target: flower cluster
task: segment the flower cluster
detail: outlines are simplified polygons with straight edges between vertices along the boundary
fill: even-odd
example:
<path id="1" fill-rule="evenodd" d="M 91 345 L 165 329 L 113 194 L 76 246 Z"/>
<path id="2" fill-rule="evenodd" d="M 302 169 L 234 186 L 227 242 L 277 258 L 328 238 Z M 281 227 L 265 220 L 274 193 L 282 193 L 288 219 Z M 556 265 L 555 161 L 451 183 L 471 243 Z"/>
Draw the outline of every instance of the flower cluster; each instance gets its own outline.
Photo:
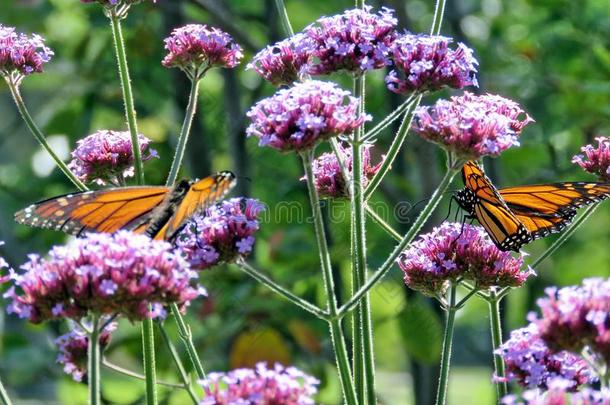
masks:
<path id="1" fill-rule="evenodd" d="M 551 382 L 549 390 L 545 392 L 541 392 L 537 390 L 529 390 L 524 392 L 521 396 L 513 395 L 509 395 L 504 397 L 501 402 L 504 405 L 610 405 L 610 389 L 604 387 L 599 391 L 590 388 L 586 388 L 577 393 L 573 393 L 566 388 L 566 382 L 560 379 Z"/>
<path id="2" fill-rule="evenodd" d="M 318 380 L 293 367 L 287 367 L 277 364 L 271 369 L 264 363 L 258 363 L 254 369 L 240 368 L 227 373 L 210 373 L 207 379 L 200 382 L 205 392 L 205 398 L 200 405 L 231 405 L 235 404 L 262 405 L 280 404 L 285 405 L 313 405 L 314 401 L 312 397 L 317 391 Z"/>
<path id="3" fill-rule="evenodd" d="M 287 85 L 299 80 L 302 71 L 309 61 L 311 56 L 312 48 L 312 43 L 310 39 L 302 33 L 298 34 L 269 46 L 260 51 L 253 57 L 252 61 L 248 64 L 248 68 L 253 70 L 266 80 L 276 86 Z"/>
<path id="4" fill-rule="evenodd" d="M 450 280 L 454 280 L 459 277 L 472 280 L 478 288 L 485 289 L 493 286 L 508 287 L 521 286 L 534 271 L 530 268 L 522 271 L 523 257 L 513 258 L 510 252 L 502 252 L 492 243 L 487 234 L 482 228 L 466 224 L 452 223 L 445 222 L 431 232 L 423 235 L 397 258 L 397 263 L 404 273 L 404 279 L 407 286 L 413 289 L 432 296 L 444 293 Z"/>
<path id="5" fill-rule="evenodd" d="M 358 113 L 358 99 L 351 96 L 349 92 L 341 89 L 333 83 L 311 80 L 302 83 L 298 83 L 290 88 L 280 90 L 273 95 L 256 103 L 247 114 L 252 121 L 247 130 L 248 136 L 255 136 L 259 138 L 259 145 L 268 146 L 281 151 L 288 151 L 293 150 L 300 151 L 313 148 L 318 142 L 337 136 L 351 133 L 369 117 Z"/>
<path id="6" fill-rule="evenodd" d="M 523 128 L 532 120 L 521 108 L 517 103 L 499 96 L 489 94 L 478 96 L 467 92 L 462 96 L 453 97 L 449 100 L 440 100 L 433 106 L 424 106 L 417 109 L 414 117 L 413 130 L 424 139 L 439 144 L 460 158 L 469 159 L 476 159 L 486 155 L 496 156 L 510 147 L 519 145 L 518 138 Z"/>
<path id="7" fill-rule="evenodd" d="M 104 185 L 108 183 L 119 185 L 123 178 L 134 176 L 134 158 L 130 133 L 110 130 L 100 130 L 77 142 L 77 147 L 72 153 L 73 160 L 67 165 L 82 182 L 95 182 L 100 185 Z M 150 139 L 140 134 L 138 137 L 139 145 L 142 155 L 142 159 L 145 161 L 157 156 L 157 152 L 153 149 L 149 149 Z"/>
<path id="8" fill-rule="evenodd" d="M 591 278 L 584 280 L 582 285 L 562 288 L 550 288 L 546 289 L 547 297 L 538 300 L 537 303 L 541 311 L 541 317 L 531 316 L 530 320 L 537 325 L 541 337 L 550 348 L 555 351 L 567 350 L 576 353 L 580 353 L 587 348 L 606 364 L 610 364 L 610 279 Z"/>
<path id="9" fill-rule="evenodd" d="M 581 150 L 582 154 L 579 154 L 573 157 L 572 162 L 577 164 L 583 168 L 587 172 L 597 175 L 600 181 L 610 181 L 610 137 L 597 137 L 596 140 L 598 143 L 597 147 L 590 144 L 582 147 Z"/>
<path id="10" fill-rule="evenodd" d="M 466 86 L 473 85 L 477 86 L 476 74 L 478 62 L 474 59 L 472 50 L 463 44 L 459 42 L 456 50 L 449 49 L 450 38 L 439 36 L 404 34 L 395 39 L 390 49 L 391 56 L 395 69 L 390 72 L 386 78 L 386 83 L 389 90 L 399 94 L 404 94 L 416 91 L 431 91 L 438 90 L 445 86 L 460 89 Z"/>
<path id="11" fill-rule="evenodd" d="M 259 228 L 258 216 L 264 208 L 260 202 L 254 199 L 234 198 L 219 203 L 207 209 L 203 214 L 195 216 L 178 236 L 176 242 L 178 247 L 192 267 L 196 269 L 207 269 L 224 262 L 231 262 L 239 257 L 243 257 L 251 253 L 255 239 L 253 235 Z"/>
<path id="12" fill-rule="evenodd" d="M 339 162 L 335 153 L 324 153 L 313 161 L 312 166 L 316 189 L 322 198 L 334 198 L 336 199 L 349 197 L 349 186 L 345 181 Z M 366 145 L 363 149 L 362 159 L 363 173 L 362 182 L 364 188 L 368 183 L 369 179 L 373 177 L 379 170 L 381 163 L 373 166 L 370 160 L 370 145 Z M 348 174 L 352 174 L 352 152 L 351 148 L 341 148 L 344 163 Z M 305 180 L 304 176 L 301 180 Z"/>
<path id="13" fill-rule="evenodd" d="M 59 337 L 54 341 L 59 350 L 56 362 L 62 365 L 64 372 L 72 377 L 77 382 L 83 381 L 86 378 L 87 370 L 89 335 L 78 326 L 73 330 Z M 99 335 L 99 339 L 100 351 L 102 351 L 109 345 L 111 338 L 111 334 L 117 327 L 117 323 L 110 323 Z"/>
<path id="14" fill-rule="evenodd" d="M 315 75 L 322 75 L 344 70 L 356 74 L 361 74 L 366 71 L 377 69 L 390 65 L 389 49 L 396 35 L 394 29 L 397 23 L 392 10 L 384 8 L 377 14 L 371 13 L 371 6 L 365 8 L 348 10 L 341 14 L 329 17 L 324 17 L 319 19 L 304 30 L 305 34 L 313 41 L 313 55 L 316 61 L 309 66 L 308 73 Z"/>
<path id="15" fill-rule="evenodd" d="M 173 251 L 170 244 L 126 231 L 120 231 L 114 234 L 89 234 L 85 237 L 70 241 L 66 246 L 56 246 L 50 251 L 47 260 L 31 254 L 28 262 L 21 267 L 26 272 L 11 276 L 14 283 L 3 296 L 11 300 L 6 312 L 13 313 L 34 323 L 65 317 L 78 320 L 86 316 L 90 312 L 102 315 L 123 315 L 134 321 L 162 315 L 164 305 L 174 303 L 184 306 L 201 294 L 201 290 L 192 285 L 192 280 L 198 275 L 189 268 L 188 263 Z M 149 311 L 149 303 L 153 309 Z"/>
<path id="16" fill-rule="evenodd" d="M 16 79 L 17 81 L 24 76 L 43 71 L 43 65 L 51 60 L 54 52 L 44 44 L 44 39 L 38 35 L 34 34 L 30 36 L 22 33 L 17 33 L 14 28 L 5 26 L 0 23 L 0 76 Z"/>
<path id="17" fill-rule="evenodd" d="M 210 68 L 215 67 L 233 68 L 238 64 L 243 56 L 242 48 L 238 45 L 230 35 L 220 29 L 198 24 L 190 24 L 174 30 L 170 36 L 164 40 L 166 49 L 168 53 L 162 62 L 163 66 L 170 68 L 177 67 L 182 70 L 194 80 L 200 79 Z"/>
<path id="18" fill-rule="evenodd" d="M 501 381 L 517 381 L 522 387 L 548 389 L 551 381 L 558 379 L 564 380 L 566 389 L 574 391 L 582 384 L 594 382 L 594 378 L 586 363 L 581 357 L 566 351 L 553 353 L 539 336 L 536 325 L 530 324 L 529 326 L 511 332 L 511 337 L 497 349 L 496 353 L 503 357 L 507 370 L 506 378 L 496 380 Z"/>

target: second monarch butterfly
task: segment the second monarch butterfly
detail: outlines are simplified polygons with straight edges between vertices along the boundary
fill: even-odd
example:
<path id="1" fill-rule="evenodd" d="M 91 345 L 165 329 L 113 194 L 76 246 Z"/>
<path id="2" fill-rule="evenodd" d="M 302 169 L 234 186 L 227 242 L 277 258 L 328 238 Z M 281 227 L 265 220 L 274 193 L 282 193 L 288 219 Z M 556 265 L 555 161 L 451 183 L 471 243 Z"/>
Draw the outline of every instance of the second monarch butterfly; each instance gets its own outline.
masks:
<path id="1" fill-rule="evenodd" d="M 174 187 L 154 186 L 142 186 L 111 188 L 102 190 L 82 192 L 60 196 L 36 203 L 16 213 L 14 218 L 18 223 L 37 227 L 53 229 L 80 236 L 83 232 L 100 232 L 111 233 L 121 229 L 131 230 L 136 233 L 144 233 L 153 238 L 172 240 L 192 215 L 208 207 L 223 197 L 236 184 L 235 175 L 227 170 L 197 181 L 181 180 Z"/>
<path id="2" fill-rule="evenodd" d="M 534 240 L 562 230 L 570 223 L 576 214 L 576 209 L 591 204 L 596 203 L 610 196 L 610 183 L 590 182 L 569 182 L 521 186 L 497 189 L 476 162 L 470 161 L 463 166 L 462 175 L 465 187 L 454 195 L 456 200 L 471 218 L 476 218 L 485 229 L 498 248 L 504 251 L 518 251 L 524 245 Z"/>

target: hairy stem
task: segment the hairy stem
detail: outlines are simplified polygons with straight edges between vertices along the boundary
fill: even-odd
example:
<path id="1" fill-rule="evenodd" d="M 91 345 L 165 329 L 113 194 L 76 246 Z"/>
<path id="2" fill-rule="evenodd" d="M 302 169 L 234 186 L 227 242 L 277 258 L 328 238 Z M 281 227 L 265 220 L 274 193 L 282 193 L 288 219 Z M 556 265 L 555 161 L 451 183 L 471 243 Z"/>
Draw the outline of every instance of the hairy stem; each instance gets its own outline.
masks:
<path id="1" fill-rule="evenodd" d="M 284 0 L 275 0 L 276 7 L 279 15 L 282 26 L 287 36 L 293 36 L 294 32 L 286 9 Z"/>
<path id="2" fill-rule="evenodd" d="M 155 347 L 154 336 L 153 319 L 146 319 L 142 321 L 142 333 L 144 369 L 146 379 L 145 383 L 146 389 L 146 405 L 156 405 L 158 402 L 157 383 L 155 357 Z M 150 303 L 149 305 L 149 312 L 150 310 Z"/>
<path id="3" fill-rule="evenodd" d="M 102 365 L 108 369 L 115 372 L 138 380 L 145 381 L 146 377 L 142 374 L 125 368 L 113 363 L 106 359 L 102 355 Z M 164 386 L 170 388 L 185 389 L 186 387 L 181 384 L 177 384 L 164 381 L 157 381 L 158 386 Z"/>
<path id="4" fill-rule="evenodd" d="M 450 363 L 451 355 L 455 316 L 457 310 L 455 306 L 456 296 L 456 284 L 453 282 L 450 290 L 449 305 L 446 311 L 446 319 L 441 358 L 440 372 L 437 392 L 436 405 L 444 405 L 446 402 L 446 398 L 449 376 Z"/>
<path id="5" fill-rule="evenodd" d="M 176 303 L 170 304 L 170 309 L 173 315 L 177 325 L 181 339 L 182 339 L 192 364 L 199 379 L 206 379 L 206 375 L 201 361 L 198 355 L 192 338 L 192 334 L 190 326 L 187 325 Z"/>
<path id="6" fill-rule="evenodd" d="M 12 402 L 4 386 L 0 380 L 0 401 L 1 399 L 3 405 L 12 405 Z"/>
<path id="7" fill-rule="evenodd" d="M 362 137 L 362 141 L 367 141 L 372 139 L 384 130 L 404 113 L 410 106 L 414 101 L 415 95 L 410 95 L 407 99 L 394 110 L 371 129 L 365 133 L 366 134 Z"/>
<path id="8" fill-rule="evenodd" d="M 502 342 L 501 317 L 500 310 L 500 298 L 498 298 L 495 289 L 491 289 L 489 293 L 489 299 L 487 300 L 489 308 L 492 341 L 494 361 L 495 375 L 499 378 L 505 377 L 505 365 L 502 356 L 496 354 L 496 350 L 501 346 Z M 506 382 L 496 382 L 497 399 L 498 405 L 503 397 L 508 394 Z"/>
<path id="9" fill-rule="evenodd" d="M 92 329 L 89 335 L 88 352 L 88 377 L 89 399 L 89 405 L 96 405 L 101 404 L 100 366 L 100 357 L 101 353 L 99 341 L 99 336 L 101 332 L 100 327 L 100 319 L 98 314 L 93 314 Z"/>
<path id="10" fill-rule="evenodd" d="M 446 2 L 446 0 L 437 0 L 436 2 L 435 11 L 431 28 L 431 35 L 439 35 L 440 33 L 443 18 Z"/>

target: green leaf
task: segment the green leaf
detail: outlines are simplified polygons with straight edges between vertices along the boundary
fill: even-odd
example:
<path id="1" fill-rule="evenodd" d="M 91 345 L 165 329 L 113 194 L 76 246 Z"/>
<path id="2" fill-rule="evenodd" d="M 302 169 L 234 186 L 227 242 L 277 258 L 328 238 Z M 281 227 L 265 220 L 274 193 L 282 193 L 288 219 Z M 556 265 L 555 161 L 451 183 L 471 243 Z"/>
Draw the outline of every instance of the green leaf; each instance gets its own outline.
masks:
<path id="1" fill-rule="evenodd" d="M 415 300 L 408 303 L 399 316 L 399 326 L 405 348 L 408 354 L 420 362 L 433 364 L 439 361 L 440 357 L 443 331 L 442 323 L 435 312 L 421 300 Z"/>

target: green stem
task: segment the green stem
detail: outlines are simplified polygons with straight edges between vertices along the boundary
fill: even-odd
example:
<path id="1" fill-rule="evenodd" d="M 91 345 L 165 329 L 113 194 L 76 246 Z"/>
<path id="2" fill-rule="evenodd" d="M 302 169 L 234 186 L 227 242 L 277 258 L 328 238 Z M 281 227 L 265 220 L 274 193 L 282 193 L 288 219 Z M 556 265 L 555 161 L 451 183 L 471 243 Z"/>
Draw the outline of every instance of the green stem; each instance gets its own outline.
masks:
<path id="1" fill-rule="evenodd" d="M 381 266 L 367 281 L 340 309 L 338 313 L 338 317 L 343 317 L 353 309 L 358 303 L 363 295 L 367 293 L 379 280 L 383 278 L 392 267 L 398 257 L 404 249 L 415 237 L 421 228 L 430 217 L 442 198 L 443 194 L 448 188 L 459 169 L 452 168 L 448 170 L 428 202 L 407 233 L 395 247 L 391 254 Z"/>
<path id="2" fill-rule="evenodd" d="M 195 78 L 191 80 L 191 87 L 188 104 L 175 153 L 169 174 L 166 182 L 166 186 L 170 186 L 175 183 L 181 166 L 191 130 L 193 119 L 196 113 L 199 90 L 199 79 Z"/>
<path id="3" fill-rule="evenodd" d="M 431 35 L 439 35 L 440 33 L 443 18 L 446 2 L 446 0 L 437 0 L 436 2 L 435 11 L 431 28 Z"/>
<path id="4" fill-rule="evenodd" d="M 490 321 L 494 359 L 495 374 L 500 379 L 505 377 L 505 365 L 502 356 L 496 354 L 496 350 L 498 350 L 502 343 L 501 317 L 500 310 L 500 300 L 497 296 L 495 289 L 491 289 L 489 293 L 488 306 L 489 304 Z M 497 400 L 498 404 L 500 404 L 503 397 L 508 394 L 506 382 L 496 382 Z"/>
<path id="5" fill-rule="evenodd" d="M 0 400 L 2 401 L 3 405 L 12 405 L 12 402 L 4 386 L 0 380 Z"/>
<path id="6" fill-rule="evenodd" d="M 141 185 L 145 184 L 142 159 L 138 136 L 138 131 L 136 117 L 136 113 L 130 77 L 121 25 L 121 17 L 114 11 L 109 13 L 117 61 L 123 96 L 126 117 L 128 129 L 131 137 L 134 160 L 135 174 L 137 184 Z"/>
<path id="7" fill-rule="evenodd" d="M 328 316 L 327 312 L 294 294 L 276 283 L 268 277 L 244 261 L 240 260 L 235 264 L 243 271 L 259 282 L 278 294 L 284 297 L 297 306 L 323 320 L 327 320 Z"/>
<path id="8" fill-rule="evenodd" d="M 335 288 L 332 276 L 332 271 L 329 251 L 324 228 L 318 193 L 315 187 L 315 183 L 312 169 L 313 151 L 307 151 L 301 154 L 307 182 L 316 238 L 319 254 L 324 284 L 327 300 L 327 310 L 332 318 L 329 321 L 331 338 L 339 372 L 344 398 L 348 405 L 356 405 L 358 404 L 350 370 L 348 356 L 340 320 L 337 316 L 337 302 L 335 292 Z"/>
<path id="9" fill-rule="evenodd" d="M 142 321 L 142 335 L 143 347 L 144 371 L 146 379 L 145 383 L 146 389 L 146 405 L 156 405 L 158 402 L 155 356 L 154 331 L 152 319 L 146 319 Z"/>
<path id="10" fill-rule="evenodd" d="M 285 5 L 284 0 L 275 0 L 276 7 L 282 24 L 283 29 L 288 36 L 293 36 L 294 32 L 291 24 L 289 18 Z"/>
<path id="11" fill-rule="evenodd" d="M 199 403 L 199 399 L 193 389 L 191 379 L 186 371 L 175 346 L 174 346 L 165 329 L 162 323 L 158 322 L 157 325 L 163 339 L 178 370 L 181 379 L 183 384 L 183 388 L 187 391 L 193 402 L 196 405 Z"/>
<path id="12" fill-rule="evenodd" d="M 115 372 L 138 380 L 145 381 L 146 377 L 142 374 L 136 372 L 122 367 L 118 365 L 113 363 L 102 357 L 102 365 L 110 370 Z M 169 388 L 186 389 L 186 387 L 182 384 L 178 384 L 162 381 L 157 381 L 158 386 L 164 386 Z"/>
<path id="13" fill-rule="evenodd" d="M 28 110 L 24 102 L 20 92 L 19 87 L 15 82 L 7 78 L 7 83 L 18 110 L 27 127 L 40 144 L 51 157 L 59 168 L 78 189 L 85 192 L 88 189 L 56 154 L 48 143 L 45 136 L 35 123 Z"/>
<path id="14" fill-rule="evenodd" d="M 406 100 L 393 111 L 388 115 L 381 121 L 371 129 L 362 137 L 362 141 L 367 141 L 375 137 L 384 130 L 399 117 L 408 109 L 413 102 L 415 97 L 414 95 L 410 95 Z"/>
<path id="15" fill-rule="evenodd" d="M 402 237 L 397 231 L 392 228 L 390 224 L 389 224 L 378 215 L 371 207 L 367 206 L 366 209 L 368 215 L 390 236 L 397 241 L 401 241 Z"/>
<path id="16" fill-rule="evenodd" d="M 436 405 L 444 405 L 446 401 L 446 397 L 448 384 L 451 355 L 455 316 L 457 310 L 455 306 L 456 294 L 456 284 L 452 283 L 449 300 L 449 305 L 446 311 L 446 320 L 445 327 L 442 350 L 440 371 L 439 380 L 437 391 Z"/>
<path id="17" fill-rule="evenodd" d="M 405 115 L 398 131 L 395 136 L 378 172 L 373 177 L 370 181 L 365 192 L 364 199 L 368 200 L 373 193 L 380 184 L 390 169 L 402 146 L 410 129 L 415 110 L 421 101 L 422 96 L 418 95 L 415 99 L 408 107 L 405 112 Z"/>
<path id="18" fill-rule="evenodd" d="M 583 213 L 574 221 L 572 225 L 559 236 L 531 265 L 532 268 L 537 268 L 540 264 L 557 250 L 562 244 L 566 242 L 585 221 L 592 215 L 599 205 L 600 204 L 594 204 L 594 205 L 587 207 Z"/>
<path id="19" fill-rule="evenodd" d="M 184 344 L 190 359 L 199 379 L 206 379 L 206 375 L 201 361 L 198 355 L 192 338 L 192 334 L 190 326 L 187 325 L 176 303 L 170 305 L 171 311 L 175 319 L 179 332 L 179 334 Z"/>
<path id="20" fill-rule="evenodd" d="M 89 397 L 89 405 L 96 405 L 101 404 L 100 368 L 100 362 L 101 352 L 99 343 L 100 327 L 100 320 L 98 315 L 93 315 L 92 329 L 89 336 L 88 353 L 88 375 Z"/>

